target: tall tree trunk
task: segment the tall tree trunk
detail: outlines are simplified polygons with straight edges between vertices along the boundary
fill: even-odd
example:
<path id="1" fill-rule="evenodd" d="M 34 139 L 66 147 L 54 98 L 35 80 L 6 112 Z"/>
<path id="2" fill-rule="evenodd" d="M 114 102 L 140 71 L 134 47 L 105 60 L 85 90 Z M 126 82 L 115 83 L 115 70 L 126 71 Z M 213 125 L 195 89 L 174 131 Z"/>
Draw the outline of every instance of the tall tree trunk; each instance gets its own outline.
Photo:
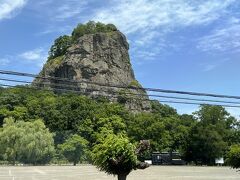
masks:
<path id="1" fill-rule="evenodd" d="M 126 180 L 127 176 L 126 174 L 118 174 L 118 180 Z"/>

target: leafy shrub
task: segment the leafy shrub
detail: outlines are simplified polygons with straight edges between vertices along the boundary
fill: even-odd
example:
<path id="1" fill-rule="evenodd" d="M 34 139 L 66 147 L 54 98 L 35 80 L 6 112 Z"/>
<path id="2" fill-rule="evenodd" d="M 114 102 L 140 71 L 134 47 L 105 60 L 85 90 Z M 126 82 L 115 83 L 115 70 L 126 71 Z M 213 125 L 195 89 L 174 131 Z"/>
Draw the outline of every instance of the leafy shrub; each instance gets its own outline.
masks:
<path id="1" fill-rule="evenodd" d="M 137 157 L 135 153 L 135 151 L 136 147 L 132 144 L 131 144 L 127 138 L 123 137 L 120 135 L 109 134 L 102 142 L 94 146 L 93 151 L 93 156 L 94 164 L 102 171 L 104 171 L 109 174 L 118 175 L 118 176 L 122 174 L 128 175 L 131 171 L 132 170 L 136 168 L 137 164 Z"/>

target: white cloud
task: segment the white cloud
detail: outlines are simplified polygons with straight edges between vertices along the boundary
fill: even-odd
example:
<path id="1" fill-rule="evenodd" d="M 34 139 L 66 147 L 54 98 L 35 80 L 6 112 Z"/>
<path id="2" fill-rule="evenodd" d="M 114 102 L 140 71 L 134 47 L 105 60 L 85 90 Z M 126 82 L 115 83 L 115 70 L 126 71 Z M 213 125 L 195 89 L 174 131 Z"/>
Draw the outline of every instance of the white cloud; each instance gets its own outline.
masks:
<path id="1" fill-rule="evenodd" d="M 47 50 L 42 48 L 38 48 L 36 49 L 24 52 L 19 55 L 18 56 L 23 59 L 29 61 L 27 62 L 32 62 L 36 64 L 41 67 L 42 67 L 43 63 L 46 61 L 48 54 L 47 55 Z"/>
<path id="2" fill-rule="evenodd" d="M 210 71 L 214 70 L 218 65 L 216 64 L 210 64 L 206 65 L 203 69 L 203 71 L 207 72 Z"/>
<path id="3" fill-rule="evenodd" d="M 137 66 L 138 65 L 142 65 L 146 62 L 150 62 L 154 60 L 156 59 L 154 58 L 156 58 L 158 54 L 157 55 L 157 51 L 138 51 L 134 54 L 136 54 L 135 57 L 138 61 L 136 61 Z"/>
<path id="4" fill-rule="evenodd" d="M 97 0 L 62 0 L 61 2 L 56 0 L 44 0 L 42 1 L 36 2 L 32 5 L 35 10 L 39 11 L 44 9 L 44 15 L 47 15 L 51 20 L 58 21 L 63 21 L 71 18 L 88 21 L 92 19 L 98 21 L 115 24 L 125 33 L 131 33 L 139 31 L 144 32 L 148 32 L 158 27 L 164 27 L 165 31 L 171 30 L 172 28 L 182 26 L 199 25 L 211 22 L 219 18 L 225 14 L 227 8 L 238 0 L 203 0 L 199 1 L 193 0 L 125 0 L 119 0 L 105 1 L 105 6 L 92 6 L 93 3 L 98 5 Z"/>
<path id="5" fill-rule="evenodd" d="M 230 6 L 233 5 L 236 0 L 203 0 L 199 1 L 193 0 L 137 0 L 133 1 L 127 0 L 113 0 L 112 6 L 99 9 L 96 12 L 92 17 L 95 21 L 100 21 L 106 23 L 113 23 L 122 31 L 128 35 L 133 35 L 134 38 L 131 44 L 134 48 L 137 59 L 146 60 L 159 58 L 159 55 L 164 53 L 171 48 L 171 52 L 180 50 L 178 49 L 185 45 L 175 39 L 174 43 L 171 38 L 167 38 L 171 36 L 171 34 L 179 30 L 190 27 L 208 25 L 213 22 L 215 22 L 226 15 Z M 149 49 L 149 47 L 159 47 L 150 50 L 150 57 L 148 53 L 141 52 L 143 47 Z"/>
<path id="6" fill-rule="evenodd" d="M 60 22 L 58 21 L 63 21 L 73 18 L 83 17 L 83 14 L 81 14 L 86 7 L 87 9 L 87 4 L 90 2 L 86 0 L 63 0 L 59 1 L 55 0 L 44 0 L 32 4 L 31 7 L 37 12 L 41 14 L 40 16 L 44 18 L 48 17 L 47 18 L 55 23 Z"/>
<path id="7" fill-rule="evenodd" d="M 146 46 L 146 43 L 151 42 L 155 37 L 159 37 L 160 35 L 157 31 L 154 31 L 150 32 L 147 34 L 144 35 L 146 36 L 142 36 L 135 41 L 133 42 L 137 44 L 135 45 Z"/>
<path id="8" fill-rule="evenodd" d="M 40 0 L 42 1 L 34 2 L 35 5 L 39 6 L 43 6 L 48 5 L 52 3 L 53 3 L 54 0 Z"/>
<path id="9" fill-rule="evenodd" d="M 1 58 L 0 59 L 0 66 L 9 66 L 11 62 L 11 64 L 13 64 L 20 63 L 15 61 L 18 60 L 18 62 L 20 58 L 22 64 L 26 65 L 30 65 L 30 64 L 35 66 L 42 67 L 45 61 L 47 60 L 48 55 L 47 51 L 48 52 L 46 48 L 38 48 L 31 50 L 21 53 L 17 55 L 6 55 L 5 57 Z"/>
<path id="10" fill-rule="evenodd" d="M 4 58 L 0 59 L 0 65 L 4 66 L 9 64 L 10 62 L 11 61 L 7 58 Z"/>
<path id="11" fill-rule="evenodd" d="M 37 60 L 41 58 L 43 53 L 43 49 L 41 48 L 37 49 L 36 49 L 29 51 L 27 51 L 19 55 L 21 57 L 28 60 Z"/>
<path id="12" fill-rule="evenodd" d="M 240 119 L 240 112 L 239 108 L 229 108 L 227 107 L 226 109 L 230 114 L 238 119 Z"/>
<path id="13" fill-rule="evenodd" d="M 62 34 L 68 32 L 68 33 L 72 31 L 73 27 L 71 26 L 66 25 L 66 26 L 57 27 L 50 25 L 51 26 L 47 27 L 47 29 L 41 32 L 36 33 L 37 37 L 38 36 L 54 33 L 60 33 Z"/>
<path id="14" fill-rule="evenodd" d="M 69 20 L 79 21 L 84 22 L 90 20 L 100 21 L 106 23 L 113 23 L 123 32 L 128 34 L 134 34 L 134 40 L 131 44 L 135 47 L 146 47 L 146 45 L 151 46 L 157 41 L 159 47 L 159 43 L 164 46 L 166 35 L 179 29 L 197 25 L 205 25 L 221 18 L 227 14 L 228 7 L 234 4 L 238 0 L 202 0 L 200 1 L 192 0 L 119 0 L 106 1 L 104 6 L 90 6 L 92 2 L 96 2 L 96 0 L 81 0 L 83 1 L 75 0 L 62 0 L 61 2 L 54 0 L 45 0 L 34 3 L 34 8 L 38 11 L 44 9 L 44 18 L 48 17 L 53 23 L 44 31 L 39 34 L 45 34 L 53 32 L 69 32 L 72 27 L 71 25 L 66 28 L 62 28 L 63 24 L 59 25 L 58 23 L 66 22 Z"/>
<path id="15" fill-rule="evenodd" d="M 221 66 L 225 65 L 223 64 L 230 61 L 232 59 L 227 58 L 219 60 L 218 59 L 214 61 L 206 63 L 200 64 L 200 66 L 204 67 L 201 69 L 205 72 L 208 72 L 214 70 L 220 66 Z"/>
<path id="16" fill-rule="evenodd" d="M 198 42 L 197 48 L 203 50 L 201 51 L 210 52 L 214 51 L 221 52 L 238 52 L 240 49 L 240 23 L 238 23 L 237 19 L 235 19 L 234 23 L 226 25 L 223 27 L 215 30 L 209 35 L 205 36 L 199 40 L 199 44 Z"/>
<path id="17" fill-rule="evenodd" d="M 41 35 L 55 32 L 68 33 L 72 30 L 73 23 L 78 21 L 83 22 L 90 20 L 100 21 L 106 23 L 113 23 L 122 31 L 131 37 L 131 48 L 136 50 L 135 52 L 137 57 L 152 59 L 156 59 L 153 54 L 157 56 L 170 48 L 172 52 L 184 46 L 185 44 L 182 45 L 180 41 L 170 39 L 171 32 L 175 32 L 184 30 L 190 27 L 197 26 L 201 27 L 226 18 L 226 16 L 233 16 L 228 13 L 232 8 L 228 8 L 238 2 L 238 0 L 155 0 L 120 0 L 104 1 L 105 5 L 98 5 L 97 0 L 70 0 L 62 0 L 61 2 L 56 0 L 43 0 L 41 1 L 32 3 L 31 7 L 37 12 L 37 16 L 48 20 L 46 30 L 39 33 Z M 144 51 L 148 51 L 151 47 L 159 47 L 150 50 L 150 55 L 141 51 L 144 47 Z M 238 23 L 237 19 L 232 18 L 232 23 Z M 206 71 L 215 68 L 213 66 L 206 68 Z M 234 46 L 238 46 L 238 42 L 236 40 Z"/>
<path id="18" fill-rule="evenodd" d="M 229 5 L 233 4 L 237 0 L 207 0 L 203 1 L 187 0 L 147 0 L 138 0 L 134 1 L 126 0 L 119 0 L 114 2 L 115 6 L 108 8 L 100 10 L 94 16 L 94 20 L 101 21 L 107 23 L 113 23 L 117 25 L 120 29 L 126 33 L 132 33 L 138 31 L 144 31 L 144 32 L 155 29 L 155 28 L 164 26 L 164 28 L 168 27 L 170 31 L 174 27 L 206 24 L 215 20 L 221 17 L 226 11 Z"/>
<path id="19" fill-rule="evenodd" d="M 55 13 L 54 20 L 62 21 L 66 19 L 74 17 L 80 14 L 82 9 L 84 8 L 82 6 L 86 4 L 82 2 L 84 1 L 79 1 L 78 3 L 76 2 L 72 3 L 64 4 L 57 8 Z"/>
<path id="20" fill-rule="evenodd" d="M 13 17 L 16 13 L 19 10 L 26 5 L 27 1 L 28 0 L 2 0 L 1 4 L 0 5 L 0 20 L 2 19 L 9 18 Z"/>

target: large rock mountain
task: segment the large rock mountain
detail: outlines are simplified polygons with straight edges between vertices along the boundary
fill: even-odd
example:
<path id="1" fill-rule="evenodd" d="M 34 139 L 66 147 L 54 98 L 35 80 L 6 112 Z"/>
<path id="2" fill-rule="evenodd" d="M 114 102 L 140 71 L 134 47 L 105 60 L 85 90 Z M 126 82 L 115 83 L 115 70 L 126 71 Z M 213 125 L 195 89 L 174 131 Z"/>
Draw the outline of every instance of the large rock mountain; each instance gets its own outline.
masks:
<path id="1" fill-rule="evenodd" d="M 39 85 L 59 91 L 59 89 L 66 89 L 75 91 L 93 97 L 104 96 L 112 101 L 122 103 L 130 110 L 135 112 L 146 111 L 150 111 L 150 102 L 148 101 L 148 97 L 145 91 L 135 78 L 133 70 L 130 62 L 129 53 L 128 55 L 129 45 L 125 37 L 119 30 L 108 32 L 100 32 L 85 34 L 76 39 L 76 41 L 69 46 L 64 54 L 47 61 L 39 75 L 47 78 L 45 79 L 41 78 L 34 79 L 33 85 Z M 69 81 L 63 81 L 58 78 L 66 78 L 71 80 Z M 48 78 L 49 77 L 59 77 L 57 78 Z M 128 88 L 118 88 L 120 87 L 128 87 Z M 132 87 L 136 89 L 129 88 Z"/>

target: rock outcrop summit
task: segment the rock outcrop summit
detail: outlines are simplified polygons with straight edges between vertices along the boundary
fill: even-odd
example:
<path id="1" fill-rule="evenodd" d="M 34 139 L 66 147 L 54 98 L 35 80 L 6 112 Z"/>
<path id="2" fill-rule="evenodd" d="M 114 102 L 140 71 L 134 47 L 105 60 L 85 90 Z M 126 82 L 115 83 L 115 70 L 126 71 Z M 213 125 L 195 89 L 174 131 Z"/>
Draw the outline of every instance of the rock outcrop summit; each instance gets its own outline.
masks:
<path id="1" fill-rule="evenodd" d="M 49 58 L 39 75 L 41 77 L 47 77 L 45 78 L 36 78 L 32 84 L 52 89 L 59 92 L 61 88 L 75 91 L 93 97 L 102 96 L 106 97 L 112 101 L 122 103 L 130 110 L 135 112 L 150 111 L 150 102 L 148 101 L 148 97 L 145 91 L 135 78 L 133 70 L 131 65 L 128 51 L 129 49 L 129 45 L 124 34 L 117 30 L 115 26 L 110 24 L 106 25 L 99 23 L 90 22 L 85 25 L 80 24 L 77 28 L 75 28 L 71 36 L 62 36 L 56 40 L 49 53 Z M 66 78 L 66 81 L 60 78 Z"/>

